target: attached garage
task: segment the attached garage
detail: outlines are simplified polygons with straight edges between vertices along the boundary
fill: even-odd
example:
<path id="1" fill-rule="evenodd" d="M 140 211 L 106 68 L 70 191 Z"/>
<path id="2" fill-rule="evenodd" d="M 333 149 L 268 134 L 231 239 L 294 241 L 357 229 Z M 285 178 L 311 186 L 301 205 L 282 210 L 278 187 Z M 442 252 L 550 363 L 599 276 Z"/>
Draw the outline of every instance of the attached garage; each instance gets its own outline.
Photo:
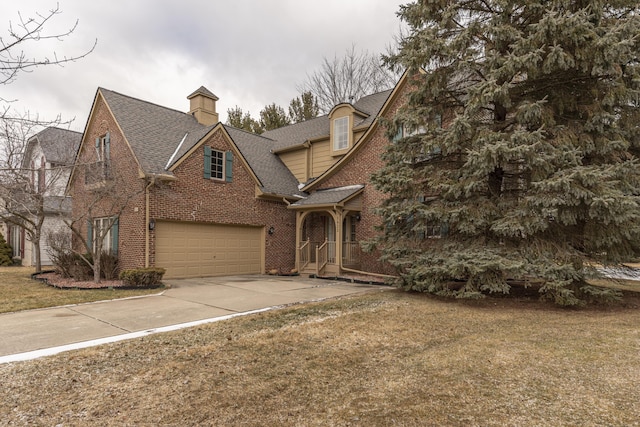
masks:
<path id="1" fill-rule="evenodd" d="M 166 269 L 165 278 L 178 278 L 248 274 L 261 274 L 264 269 L 264 240 L 262 227 L 256 227 L 160 221 L 156 223 L 156 266 Z"/>

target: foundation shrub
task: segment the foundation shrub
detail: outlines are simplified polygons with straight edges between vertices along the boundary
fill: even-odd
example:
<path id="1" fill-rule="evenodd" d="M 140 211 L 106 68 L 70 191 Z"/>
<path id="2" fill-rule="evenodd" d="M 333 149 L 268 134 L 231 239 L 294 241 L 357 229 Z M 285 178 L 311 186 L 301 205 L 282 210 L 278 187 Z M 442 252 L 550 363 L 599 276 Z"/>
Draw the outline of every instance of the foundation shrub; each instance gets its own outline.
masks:
<path id="1" fill-rule="evenodd" d="M 153 268 L 143 268 L 123 270 L 120 274 L 120 278 L 126 286 L 137 288 L 142 288 L 155 287 L 161 285 L 162 278 L 166 271 L 165 269 L 152 267 Z"/>

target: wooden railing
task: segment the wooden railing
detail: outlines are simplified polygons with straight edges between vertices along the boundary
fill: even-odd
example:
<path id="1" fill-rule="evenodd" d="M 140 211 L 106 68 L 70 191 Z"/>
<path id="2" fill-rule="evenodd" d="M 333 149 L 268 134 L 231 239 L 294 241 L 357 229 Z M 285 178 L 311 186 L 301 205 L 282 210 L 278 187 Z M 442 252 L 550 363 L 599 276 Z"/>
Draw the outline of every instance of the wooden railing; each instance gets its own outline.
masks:
<path id="1" fill-rule="evenodd" d="M 304 269 L 309 263 L 311 259 L 311 245 L 309 240 L 307 240 L 307 241 L 303 243 L 301 247 L 299 249 L 299 271 L 305 270 Z"/>
<path id="2" fill-rule="evenodd" d="M 328 243 L 325 239 L 325 242 L 321 245 L 316 247 L 316 275 L 319 276 L 322 274 L 328 262 Z"/>

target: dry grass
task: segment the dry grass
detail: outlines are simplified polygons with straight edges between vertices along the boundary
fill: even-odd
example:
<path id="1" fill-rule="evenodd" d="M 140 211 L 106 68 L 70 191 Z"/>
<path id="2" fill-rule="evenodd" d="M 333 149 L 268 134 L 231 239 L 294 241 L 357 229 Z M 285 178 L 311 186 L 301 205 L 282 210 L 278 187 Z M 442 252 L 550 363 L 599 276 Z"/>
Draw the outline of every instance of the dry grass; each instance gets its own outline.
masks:
<path id="1" fill-rule="evenodd" d="M 601 279 L 592 279 L 588 281 L 591 285 L 610 288 L 617 289 L 623 291 L 627 291 L 640 292 L 640 280 L 614 279 L 608 279 L 605 278 Z"/>
<path id="2" fill-rule="evenodd" d="M 390 291 L 300 306 L 146 338 L 67 353 L 43 359 L 0 366 L 1 397 L 0 402 L 0 425 L 83 425 L 356 426 L 534 426 L 545 425 L 580 426 L 640 426 L 640 368 L 640 297 L 630 294 L 623 305 L 573 310 L 562 309 L 525 299 L 489 299 L 477 302 L 440 300 L 417 294 Z"/>
<path id="3" fill-rule="evenodd" d="M 0 313 L 72 304 L 105 300 L 158 293 L 158 289 L 131 290 L 117 289 L 57 289 L 47 285 L 40 281 L 33 280 L 29 277 L 35 270 L 29 267 L 0 267 Z"/>

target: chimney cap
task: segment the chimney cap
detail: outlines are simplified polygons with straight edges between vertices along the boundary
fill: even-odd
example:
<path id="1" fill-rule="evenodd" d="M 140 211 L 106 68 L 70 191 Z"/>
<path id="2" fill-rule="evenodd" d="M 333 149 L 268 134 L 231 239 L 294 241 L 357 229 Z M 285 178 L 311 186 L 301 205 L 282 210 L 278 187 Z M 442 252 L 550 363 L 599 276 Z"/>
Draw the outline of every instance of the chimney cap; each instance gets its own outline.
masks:
<path id="1" fill-rule="evenodd" d="M 214 94 L 206 88 L 202 86 L 199 88 L 187 97 L 187 99 L 190 99 L 198 95 L 201 95 L 212 99 L 216 101 L 220 99 Z"/>

